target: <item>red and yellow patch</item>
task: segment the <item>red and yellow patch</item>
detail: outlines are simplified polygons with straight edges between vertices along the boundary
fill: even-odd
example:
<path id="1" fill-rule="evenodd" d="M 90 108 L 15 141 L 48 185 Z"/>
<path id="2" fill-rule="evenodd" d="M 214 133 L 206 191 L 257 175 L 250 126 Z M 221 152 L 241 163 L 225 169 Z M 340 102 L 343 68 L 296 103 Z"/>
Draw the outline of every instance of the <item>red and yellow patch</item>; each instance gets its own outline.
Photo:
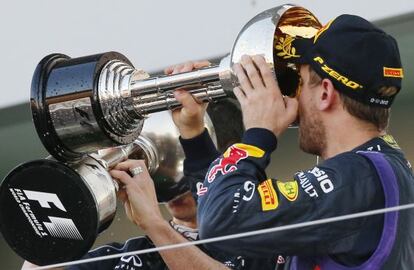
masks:
<path id="1" fill-rule="evenodd" d="M 212 167 L 209 171 L 207 177 L 209 183 L 211 183 L 215 180 L 216 176 L 219 172 L 223 175 L 237 170 L 237 165 L 240 160 L 245 159 L 249 157 L 253 157 L 260 158 L 264 156 L 265 152 L 259 148 L 251 145 L 244 144 L 238 143 L 240 144 L 235 144 L 229 147 L 225 152 L 219 162 Z"/>
<path id="2" fill-rule="evenodd" d="M 258 189 L 261 199 L 262 206 L 262 210 L 265 211 L 273 210 L 277 208 L 279 204 L 277 194 L 273 186 L 271 178 L 259 184 Z"/>
<path id="3" fill-rule="evenodd" d="M 261 149 L 255 146 L 250 145 L 241 143 L 237 143 L 232 146 L 234 148 L 240 149 L 241 150 L 246 151 L 249 157 L 254 157 L 259 158 L 263 157 L 265 152 Z M 226 150 L 226 151 L 223 155 L 224 157 L 228 157 L 231 150 L 231 147 Z"/>
<path id="4" fill-rule="evenodd" d="M 384 77 L 389 77 L 402 78 L 404 77 L 403 70 L 402 68 L 393 68 L 383 67 L 383 73 Z"/>

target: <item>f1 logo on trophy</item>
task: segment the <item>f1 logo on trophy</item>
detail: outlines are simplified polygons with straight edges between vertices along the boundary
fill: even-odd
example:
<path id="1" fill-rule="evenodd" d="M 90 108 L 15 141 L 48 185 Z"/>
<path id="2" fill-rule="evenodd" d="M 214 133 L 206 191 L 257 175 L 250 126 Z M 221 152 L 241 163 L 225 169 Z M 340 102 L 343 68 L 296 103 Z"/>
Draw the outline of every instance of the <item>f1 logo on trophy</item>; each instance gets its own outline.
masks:
<path id="1" fill-rule="evenodd" d="M 73 260 L 82 257 L 92 246 L 98 234 L 110 225 L 116 212 L 117 184 L 107 171 L 120 162 L 131 157 L 145 159 L 154 180 L 159 201 L 167 201 L 188 191 L 188 184 L 182 170 L 184 155 L 178 141 L 178 135 L 167 111 L 181 106 L 172 94 L 175 88 L 184 88 L 202 102 L 210 102 L 207 128 L 220 149 L 235 141 L 242 132 L 241 112 L 236 122 L 229 110 L 239 110 L 237 104 L 231 100 L 233 88 L 239 84 L 232 71 L 233 65 L 239 62 L 242 55 L 262 54 L 274 73 L 284 95 L 294 95 L 298 87 L 298 77 L 296 66 L 285 56 L 292 52 L 288 42 L 294 38 L 310 38 L 322 27 L 317 18 L 305 8 L 293 5 L 283 5 L 265 11 L 252 18 L 241 30 L 230 53 L 216 65 L 186 73 L 157 77 L 133 66 L 125 56 L 116 52 L 111 52 L 75 58 L 61 54 L 51 54 L 42 59 L 35 70 L 32 81 L 30 102 L 34 124 L 40 139 L 51 156 L 46 158 L 27 162 L 18 166 L 10 172 L 0 186 L 0 229 L 4 237 L 13 250 L 23 258 L 39 265 L 43 265 Z M 223 132 L 221 123 L 225 123 L 226 129 L 231 129 L 230 122 L 240 126 L 237 132 Z"/>

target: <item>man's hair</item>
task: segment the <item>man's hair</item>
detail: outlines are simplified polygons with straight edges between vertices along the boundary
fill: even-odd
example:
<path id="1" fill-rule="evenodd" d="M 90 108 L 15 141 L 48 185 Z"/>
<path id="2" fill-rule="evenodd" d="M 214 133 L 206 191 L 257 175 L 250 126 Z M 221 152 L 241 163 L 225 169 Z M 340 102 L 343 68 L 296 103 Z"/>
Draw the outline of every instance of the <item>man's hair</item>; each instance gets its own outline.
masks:
<path id="1" fill-rule="evenodd" d="M 351 98 L 344 94 L 338 91 L 343 106 L 348 112 L 350 114 L 358 119 L 371 123 L 380 131 L 385 130 L 388 126 L 389 123 L 390 109 L 386 108 L 371 106 L 362 103 L 356 100 Z M 312 85 L 317 85 L 321 83 L 322 79 L 309 65 L 310 81 L 308 82 Z M 397 90 L 396 87 L 388 87 L 384 86 L 379 89 L 379 93 L 385 96 L 394 94 Z"/>

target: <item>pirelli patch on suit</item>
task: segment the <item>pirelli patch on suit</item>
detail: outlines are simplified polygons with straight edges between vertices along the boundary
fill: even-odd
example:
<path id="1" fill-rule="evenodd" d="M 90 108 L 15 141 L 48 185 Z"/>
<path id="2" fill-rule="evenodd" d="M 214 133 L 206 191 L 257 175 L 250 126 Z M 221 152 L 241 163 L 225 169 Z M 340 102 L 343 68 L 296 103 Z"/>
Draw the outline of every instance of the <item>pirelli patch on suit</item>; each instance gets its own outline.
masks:
<path id="1" fill-rule="evenodd" d="M 261 198 L 262 210 L 265 211 L 273 210 L 277 208 L 279 204 L 277 194 L 273 186 L 272 181 L 273 180 L 269 179 L 260 184 L 258 187 L 258 190 Z"/>
<path id="2" fill-rule="evenodd" d="M 277 186 L 280 192 L 287 200 L 292 202 L 296 200 L 298 196 L 298 184 L 296 180 L 293 180 L 289 181 L 281 182 L 283 181 L 277 181 Z"/>

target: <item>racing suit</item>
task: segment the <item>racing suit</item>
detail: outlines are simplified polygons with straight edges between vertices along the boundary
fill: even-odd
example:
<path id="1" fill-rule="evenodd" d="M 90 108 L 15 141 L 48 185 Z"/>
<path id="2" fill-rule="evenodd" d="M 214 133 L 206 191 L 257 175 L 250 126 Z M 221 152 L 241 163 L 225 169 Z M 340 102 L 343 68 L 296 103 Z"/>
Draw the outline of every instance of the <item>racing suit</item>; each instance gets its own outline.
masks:
<path id="1" fill-rule="evenodd" d="M 159 270 L 164 270 L 168 269 L 159 253 L 153 253 L 155 252 L 136 255 L 128 255 L 118 258 L 97 261 L 89 263 L 76 265 L 68 267 L 69 270 L 102 270 L 111 269 L 115 270 L 119 269 L 132 270 L 140 270 L 144 269 Z M 113 243 L 102 246 L 88 252 L 82 259 L 93 258 L 97 257 L 141 250 L 155 247 L 148 237 L 139 237 L 135 238 L 131 238 L 124 243 Z M 271 270 L 275 269 L 276 260 L 270 260 L 248 259 L 242 256 L 219 253 L 215 254 L 213 251 L 213 257 L 214 257 L 225 265 L 230 269 L 267 269 Z M 185 227 L 174 223 L 170 221 L 171 226 L 182 235 L 190 241 L 195 241 L 198 237 L 198 230 Z"/>
<path id="2" fill-rule="evenodd" d="M 276 149 L 277 141 L 273 133 L 265 129 L 253 128 L 246 131 L 240 144 L 231 145 L 223 155 L 218 156 L 206 132 L 196 138 L 200 144 L 189 149 L 183 144 L 187 159 L 187 168 L 196 171 L 209 160 L 213 160 L 205 177 L 205 181 L 196 185 L 198 197 L 198 218 L 201 239 L 303 222 L 410 203 L 414 200 L 414 180 L 411 166 L 391 136 L 373 139 L 348 152 L 339 154 L 308 170 L 297 172 L 290 181 L 266 178 L 265 168 L 269 163 L 271 153 Z M 207 244 L 206 248 L 210 251 L 223 251 L 253 257 L 269 257 L 286 253 L 289 257 L 284 269 L 412 269 L 414 265 L 414 233 L 412 229 L 414 224 L 414 211 L 407 210 L 399 212 L 395 212 L 300 228 Z"/>

